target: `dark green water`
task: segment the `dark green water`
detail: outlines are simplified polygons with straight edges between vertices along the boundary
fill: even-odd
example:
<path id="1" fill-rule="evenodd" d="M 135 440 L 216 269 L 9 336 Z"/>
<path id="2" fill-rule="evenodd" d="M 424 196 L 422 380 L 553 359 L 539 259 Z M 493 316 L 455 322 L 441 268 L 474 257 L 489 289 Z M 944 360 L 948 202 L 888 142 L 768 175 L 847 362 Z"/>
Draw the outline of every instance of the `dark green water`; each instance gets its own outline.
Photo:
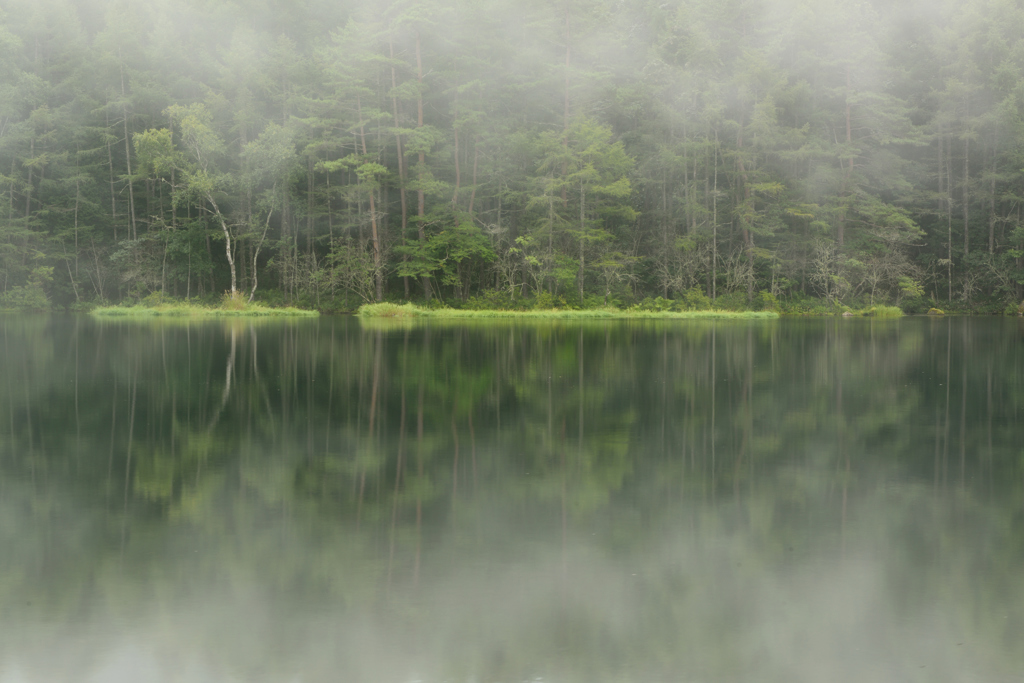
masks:
<path id="1" fill-rule="evenodd" d="M 1020 681 L 1024 656 L 1024 326 L 1009 319 L 802 320 L 750 323 L 485 324 L 368 328 L 346 317 L 299 322 L 102 323 L 83 317 L 7 317 L 0 326 L 0 681 L 504 682 L 751 681 L 795 682 Z"/>

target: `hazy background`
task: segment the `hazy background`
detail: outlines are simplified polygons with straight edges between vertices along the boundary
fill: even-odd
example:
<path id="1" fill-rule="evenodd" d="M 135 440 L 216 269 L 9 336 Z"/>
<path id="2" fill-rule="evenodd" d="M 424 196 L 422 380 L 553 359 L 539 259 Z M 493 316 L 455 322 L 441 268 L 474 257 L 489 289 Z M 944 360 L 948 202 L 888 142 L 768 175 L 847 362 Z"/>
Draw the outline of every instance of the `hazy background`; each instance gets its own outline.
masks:
<path id="1" fill-rule="evenodd" d="M 346 311 L 369 299 L 410 297 L 498 305 L 548 294 L 572 305 L 629 304 L 658 296 L 679 299 L 694 291 L 732 307 L 894 304 L 921 313 L 932 305 L 999 313 L 1021 301 L 1020 185 L 1024 14 L 1009 0 L 934 3 L 581 1 L 550 2 L 43 2 L 0 4 L 0 239 L 0 306 L 39 309 L 159 295 L 216 297 L 231 288 L 227 251 L 236 262 L 238 287 L 249 292 L 259 277 L 259 297 Z"/>

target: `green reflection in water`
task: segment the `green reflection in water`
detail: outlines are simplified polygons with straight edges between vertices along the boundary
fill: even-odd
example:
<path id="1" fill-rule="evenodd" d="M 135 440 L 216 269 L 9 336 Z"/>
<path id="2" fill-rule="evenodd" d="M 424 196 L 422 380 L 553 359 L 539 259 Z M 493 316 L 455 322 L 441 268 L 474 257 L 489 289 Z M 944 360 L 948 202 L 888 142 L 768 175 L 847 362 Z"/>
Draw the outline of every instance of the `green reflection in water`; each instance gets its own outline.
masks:
<path id="1" fill-rule="evenodd" d="M 1015 320 L 960 319 L 444 324 L 363 327 L 356 319 L 109 324 L 82 317 L 5 316 L 0 328 L 0 681 L 242 680 L 247 681 L 918 681 L 1006 680 L 1024 668 L 1024 579 L 1024 449 L 1019 426 L 1024 398 L 1022 328 Z"/>

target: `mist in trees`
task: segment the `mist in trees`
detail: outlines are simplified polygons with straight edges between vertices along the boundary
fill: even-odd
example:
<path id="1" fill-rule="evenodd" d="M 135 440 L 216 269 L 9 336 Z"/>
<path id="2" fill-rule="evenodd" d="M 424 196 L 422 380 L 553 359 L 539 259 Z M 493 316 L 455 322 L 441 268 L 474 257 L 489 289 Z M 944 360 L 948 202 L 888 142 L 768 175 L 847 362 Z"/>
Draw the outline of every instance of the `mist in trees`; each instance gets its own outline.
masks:
<path id="1" fill-rule="evenodd" d="M 381 298 L 435 300 L 454 305 L 629 305 L 650 297 L 706 297 L 724 306 L 891 303 L 913 311 L 933 305 L 992 311 L 1015 310 L 1022 297 L 1024 238 L 1020 209 L 1024 99 L 1024 10 L 1009 0 L 934 3 L 742 0 L 656 3 L 637 0 L 350 2 L 259 3 L 108 0 L 8 0 L 0 11 L 0 308 L 42 309 L 156 296 L 217 297 L 226 292 L 341 311 Z"/>

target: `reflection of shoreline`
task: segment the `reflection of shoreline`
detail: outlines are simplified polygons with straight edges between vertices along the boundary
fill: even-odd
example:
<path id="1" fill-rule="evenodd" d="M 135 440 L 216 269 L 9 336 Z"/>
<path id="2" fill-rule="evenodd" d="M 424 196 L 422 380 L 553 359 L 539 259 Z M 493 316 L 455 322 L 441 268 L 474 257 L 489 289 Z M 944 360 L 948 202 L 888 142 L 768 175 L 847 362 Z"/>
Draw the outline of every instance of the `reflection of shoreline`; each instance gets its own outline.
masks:
<path id="1" fill-rule="evenodd" d="M 193 317 L 181 316 L 118 317 L 92 317 L 87 314 L 78 314 L 85 318 L 89 318 L 94 324 L 102 326 L 114 325 L 144 327 L 179 327 L 219 325 L 226 326 L 243 326 L 247 327 L 251 325 L 270 326 L 294 326 L 318 322 L 321 317 L 258 316 L 254 317 L 240 316 L 197 316 Z"/>
<path id="2" fill-rule="evenodd" d="M 825 319 L 748 325 L 649 321 L 426 327 L 404 334 L 375 334 L 341 317 L 302 327 L 254 328 L 245 319 L 181 329 L 111 328 L 68 318 L 48 328 L 0 329 L 0 681 L 179 680 L 159 668 L 195 659 L 187 680 L 411 681 L 406 670 L 388 678 L 380 668 L 402 664 L 430 681 L 518 681 L 527 664 L 550 681 L 763 680 L 748 656 L 756 649 L 779 680 L 894 681 L 922 666 L 970 674 L 994 660 L 1021 663 L 1010 647 L 1024 587 L 1014 572 L 1023 557 L 1010 518 L 1019 489 L 1015 419 L 1022 379 L 1010 371 L 1018 352 L 1017 322 L 998 319 L 872 326 Z M 127 647 L 156 674 L 132 676 L 110 668 Z M 862 652 L 844 676 L 828 675 L 854 648 Z M 104 493 L 111 466 L 129 498 Z"/>
<path id="3" fill-rule="evenodd" d="M 304 318 L 319 317 L 319 311 L 293 308 L 272 308 L 256 304 L 244 304 L 240 307 L 225 308 L 191 303 L 181 303 L 157 306 L 148 306 L 144 305 L 99 307 L 90 311 L 88 315 L 100 319 L 191 318 L 276 318 L 283 317 Z"/>
<path id="4" fill-rule="evenodd" d="M 699 318 L 679 319 L 657 318 L 588 318 L 528 317 L 480 318 L 408 317 L 380 318 L 357 317 L 361 328 L 372 331 L 405 330 L 430 326 L 439 327 L 508 328 L 514 327 L 581 328 L 603 329 L 612 326 L 618 326 L 645 329 L 683 330 L 697 328 L 711 329 L 715 325 L 726 325 L 733 327 L 752 325 L 762 328 L 778 323 L 778 318 L 747 319 L 741 318 Z"/>

